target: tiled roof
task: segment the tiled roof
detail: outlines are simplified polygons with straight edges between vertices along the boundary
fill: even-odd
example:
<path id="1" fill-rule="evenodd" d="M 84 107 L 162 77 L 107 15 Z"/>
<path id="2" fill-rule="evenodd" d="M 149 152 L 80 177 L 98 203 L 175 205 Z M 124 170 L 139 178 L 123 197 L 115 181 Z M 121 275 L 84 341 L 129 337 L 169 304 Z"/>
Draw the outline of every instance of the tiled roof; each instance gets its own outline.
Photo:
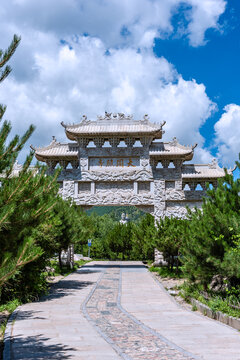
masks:
<path id="1" fill-rule="evenodd" d="M 117 115 L 100 117 L 95 121 L 86 120 L 85 116 L 79 124 L 69 125 L 62 123 L 62 125 L 65 129 L 67 136 L 72 140 L 78 137 L 84 136 L 113 135 L 134 135 L 153 134 L 157 138 L 161 138 L 163 133 L 162 128 L 163 124 L 157 124 L 151 123 L 146 115 L 145 115 L 143 120 L 133 120 L 131 116 L 126 116 L 123 114 Z"/>
<path id="2" fill-rule="evenodd" d="M 36 156 L 38 160 L 40 160 L 48 158 L 55 158 L 53 157 L 60 158 L 62 157 L 67 158 L 65 157 L 73 158 L 77 158 L 78 152 L 78 147 L 77 143 L 61 143 L 57 142 L 54 137 L 52 142 L 48 146 L 41 148 L 35 148 L 31 147 L 35 150 L 35 156 Z"/>
<path id="3" fill-rule="evenodd" d="M 193 164 L 183 165 L 182 168 L 182 175 L 183 179 L 189 179 L 210 178 L 219 178 L 224 177 L 225 174 L 224 169 L 220 168 L 217 163 L 214 159 L 213 162 L 209 164 L 205 165 L 197 164 Z M 229 170 L 229 173 L 231 173 L 231 170 Z"/>
<path id="4" fill-rule="evenodd" d="M 197 145 L 191 146 L 186 146 L 179 144 L 176 138 L 174 138 L 173 141 L 164 143 L 165 142 L 158 143 L 154 143 L 150 146 L 150 150 L 149 152 L 150 156 L 159 157 L 161 157 L 184 156 L 186 160 L 191 160 L 193 156 L 193 151 L 196 146 Z"/>

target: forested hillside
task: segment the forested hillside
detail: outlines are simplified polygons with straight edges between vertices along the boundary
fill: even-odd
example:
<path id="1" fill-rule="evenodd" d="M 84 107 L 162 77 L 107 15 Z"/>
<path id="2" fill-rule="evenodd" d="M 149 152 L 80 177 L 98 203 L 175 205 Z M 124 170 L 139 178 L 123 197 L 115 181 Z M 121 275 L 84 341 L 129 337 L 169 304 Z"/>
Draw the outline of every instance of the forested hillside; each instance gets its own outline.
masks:
<path id="1" fill-rule="evenodd" d="M 100 216 L 107 214 L 114 220 L 119 222 L 121 218 L 121 214 L 124 213 L 126 214 L 129 220 L 134 222 L 139 220 L 141 217 L 145 215 L 146 214 L 142 211 L 133 206 L 97 206 L 99 207 L 94 207 L 86 212 L 88 213 L 86 214 L 90 215 L 94 213 Z"/>

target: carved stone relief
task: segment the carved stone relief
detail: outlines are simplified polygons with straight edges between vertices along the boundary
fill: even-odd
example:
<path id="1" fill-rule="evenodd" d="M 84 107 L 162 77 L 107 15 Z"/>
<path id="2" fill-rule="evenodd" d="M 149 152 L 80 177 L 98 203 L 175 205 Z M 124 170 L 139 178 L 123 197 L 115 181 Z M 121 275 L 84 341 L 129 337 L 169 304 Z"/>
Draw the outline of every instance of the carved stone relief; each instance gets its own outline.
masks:
<path id="1" fill-rule="evenodd" d="M 176 202 L 172 201 L 170 202 L 166 202 L 166 205 L 165 216 L 170 217 L 186 218 L 187 212 L 186 206 L 187 206 L 191 209 L 195 208 L 193 207 L 201 208 L 201 204 L 200 200 L 198 203 L 197 201 L 193 202 Z"/>
<path id="2" fill-rule="evenodd" d="M 133 186 L 133 182 L 97 182 L 95 183 L 96 189 L 96 193 L 107 192 L 108 194 L 111 192 L 118 192 L 116 193 L 123 192 L 129 192 L 133 191 L 134 187 Z"/>
<path id="3" fill-rule="evenodd" d="M 74 197 L 74 181 L 65 181 L 63 182 L 62 195 L 64 199 L 71 198 L 73 199 Z"/>
<path id="4" fill-rule="evenodd" d="M 123 205 L 153 205 L 153 195 L 148 194 L 137 195 L 127 191 L 118 193 L 118 192 L 101 191 L 96 194 L 91 194 L 81 193 L 73 200 L 79 205 L 90 205 L 95 206 L 114 205 L 118 206 Z"/>

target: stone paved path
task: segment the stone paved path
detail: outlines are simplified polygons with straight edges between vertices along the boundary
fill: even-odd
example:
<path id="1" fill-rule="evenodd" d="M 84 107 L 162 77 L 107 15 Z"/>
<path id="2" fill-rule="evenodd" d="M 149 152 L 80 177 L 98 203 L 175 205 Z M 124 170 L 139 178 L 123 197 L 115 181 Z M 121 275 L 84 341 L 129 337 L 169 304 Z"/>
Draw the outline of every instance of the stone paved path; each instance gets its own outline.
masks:
<path id="1" fill-rule="evenodd" d="M 169 360 L 201 359 L 212 360 L 240 360 L 240 336 L 238 332 L 226 326 L 191 312 L 182 309 L 171 299 L 140 262 L 113 263 L 101 262 L 92 262 L 77 272 L 69 276 L 54 287 L 50 295 L 38 302 L 21 306 L 15 314 L 7 328 L 4 359 L 78 359 L 101 360 L 134 359 L 150 360 L 154 359 Z"/>

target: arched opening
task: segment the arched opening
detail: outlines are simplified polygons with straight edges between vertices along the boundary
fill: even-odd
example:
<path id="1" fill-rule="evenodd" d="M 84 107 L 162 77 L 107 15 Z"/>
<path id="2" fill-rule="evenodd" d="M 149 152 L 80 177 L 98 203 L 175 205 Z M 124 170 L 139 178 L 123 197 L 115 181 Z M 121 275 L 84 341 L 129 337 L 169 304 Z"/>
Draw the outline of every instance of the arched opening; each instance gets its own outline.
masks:
<path id="1" fill-rule="evenodd" d="M 155 229 L 154 218 L 151 214 L 153 214 L 153 206 L 141 206 L 137 207 L 133 206 L 95 206 L 90 209 L 86 209 L 85 213 L 87 217 L 86 221 L 90 229 L 89 234 L 89 238 L 91 238 L 91 242 L 90 257 L 96 259 L 123 260 L 154 260 L 154 248 L 151 236 L 152 232 L 147 230 L 151 228 Z M 86 239 L 85 244 L 80 244 L 76 245 L 75 252 L 86 256 L 88 252 L 88 244 Z"/>
<path id="2" fill-rule="evenodd" d="M 170 168 L 175 168 L 175 166 L 173 162 L 170 162 L 169 166 L 167 167 Z"/>

